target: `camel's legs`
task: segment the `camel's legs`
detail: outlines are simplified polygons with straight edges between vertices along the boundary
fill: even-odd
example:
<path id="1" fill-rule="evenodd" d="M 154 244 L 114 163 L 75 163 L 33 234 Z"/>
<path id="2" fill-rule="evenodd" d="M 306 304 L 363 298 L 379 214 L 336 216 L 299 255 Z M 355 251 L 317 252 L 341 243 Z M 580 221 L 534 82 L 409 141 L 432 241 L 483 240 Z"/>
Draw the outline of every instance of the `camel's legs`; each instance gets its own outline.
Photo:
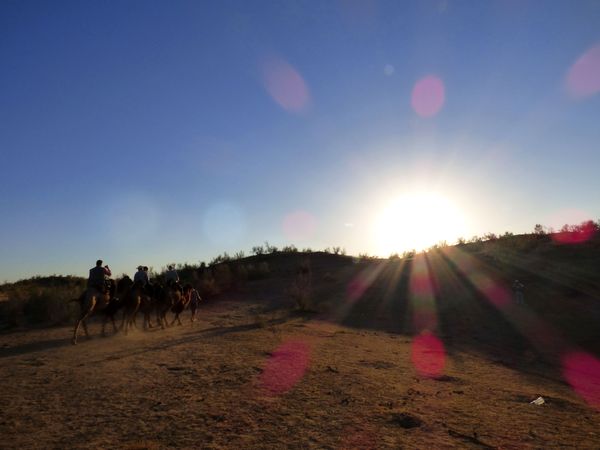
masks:
<path id="1" fill-rule="evenodd" d="M 87 317 L 84 320 L 83 318 L 82 324 L 86 338 L 90 338 L 90 336 L 88 330 L 86 321 Z"/>
<path id="2" fill-rule="evenodd" d="M 92 296 L 92 303 L 90 307 L 87 312 L 81 311 L 81 316 L 80 314 L 79 319 L 75 325 L 75 329 L 73 332 L 73 341 L 72 339 L 73 344 L 77 344 L 77 335 L 79 331 L 79 326 L 82 325 L 86 336 L 90 337 L 85 321 L 88 317 L 94 310 L 94 306 L 96 306 L 96 298 Z"/>

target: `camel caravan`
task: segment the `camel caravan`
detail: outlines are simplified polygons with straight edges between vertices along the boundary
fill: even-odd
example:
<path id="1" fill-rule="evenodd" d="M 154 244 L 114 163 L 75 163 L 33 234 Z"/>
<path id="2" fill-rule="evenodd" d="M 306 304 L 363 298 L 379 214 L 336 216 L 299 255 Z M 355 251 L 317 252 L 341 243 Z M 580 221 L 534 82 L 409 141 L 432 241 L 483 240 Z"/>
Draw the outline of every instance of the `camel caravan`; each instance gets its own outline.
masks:
<path id="1" fill-rule="evenodd" d="M 90 270 L 86 289 L 78 299 L 72 300 L 79 303 L 81 311 L 74 328 L 72 343 L 77 344 L 79 328 L 83 327 L 85 335 L 89 337 L 86 321 L 93 313 L 99 313 L 103 315 L 102 328 L 102 335 L 105 336 L 105 328 L 110 319 L 114 333 L 118 331 L 116 320 L 117 312 L 122 311 L 120 330 L 126 334 L 130 328 L 137 327 L 136 318 L 138 314 L 143 314 L 143 329 L 153 328 L 152 315 L 156 317 L 156 326 L 163 328 L 174 325 L 176 321 L 181 325 L 180 315 L 188 306 L 192 313 L 191 321 L 194 322 L 198 304 L 201 299 L 197 291 L 190 285 L 181 286 L 178 275 L 173 266 L 169 266 L 165 276 L 166 280 L 166 286 L 157 282 L 149 283 L 148 267 L 139 266 L 133 280 L 127 274 L 116 282 L 110 278 L 112 274 L 108 265 L 102 267 L 103 261 L 98 259 L 95 267 Z M 170 325 L 167 319 L 167 314 L 170 310 L 174 315 Z"/>

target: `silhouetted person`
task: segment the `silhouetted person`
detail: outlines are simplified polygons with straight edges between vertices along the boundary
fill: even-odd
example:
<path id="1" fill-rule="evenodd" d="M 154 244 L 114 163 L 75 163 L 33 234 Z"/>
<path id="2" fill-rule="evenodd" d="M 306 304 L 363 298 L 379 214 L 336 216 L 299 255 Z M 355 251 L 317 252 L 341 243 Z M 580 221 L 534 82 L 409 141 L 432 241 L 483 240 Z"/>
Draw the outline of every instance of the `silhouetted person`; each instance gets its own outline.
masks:
<path id="1" fill-rule="evenodd" d="M 173 265 L 168 265 L 168 270 L 165 275 L 166 282 L 168 286 L 174 285 L 178 283 L 179 283 L 179 278 L 178 274 Z"/>
<path id="2" fill-rule="evenodd" d="M 524 293 L 523 291 L 525 286 L 518 280 L 515 280 L 512 285 L 514 293 L 515 299 L 516 304 L 521 305 L 525 304 L 524 303 Z"/>
<path id="3" fill-rule="evenodd" d="M 89 270 L 89 275 L 87 285 L 88 288 L 92 288 L 97 290 L 98 292 L 103 293 L 106 291 L 106 282 L 112 274 L 108 265 L 102 267 L 103 261 L 97 259 L 96 266 Z"/>

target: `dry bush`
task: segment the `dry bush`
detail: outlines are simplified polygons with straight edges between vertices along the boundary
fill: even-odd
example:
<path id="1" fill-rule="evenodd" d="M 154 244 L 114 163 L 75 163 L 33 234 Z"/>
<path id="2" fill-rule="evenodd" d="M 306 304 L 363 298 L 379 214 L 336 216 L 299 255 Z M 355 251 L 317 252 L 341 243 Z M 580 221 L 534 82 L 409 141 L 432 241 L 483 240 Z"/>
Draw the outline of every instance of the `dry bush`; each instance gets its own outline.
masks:
<path id="1" fill-rule="evenodd" d="M 83 288 L 76 285 L 68 286 L 44 287 L 20 286 L 7 293 L 7 300 L 0 304 L 0 321 L 6 326 L 16 326 L 26 324 L 61 324 L 75 320 L 78 310 L 77 304 L 68 301 L 79 297 Z"/>

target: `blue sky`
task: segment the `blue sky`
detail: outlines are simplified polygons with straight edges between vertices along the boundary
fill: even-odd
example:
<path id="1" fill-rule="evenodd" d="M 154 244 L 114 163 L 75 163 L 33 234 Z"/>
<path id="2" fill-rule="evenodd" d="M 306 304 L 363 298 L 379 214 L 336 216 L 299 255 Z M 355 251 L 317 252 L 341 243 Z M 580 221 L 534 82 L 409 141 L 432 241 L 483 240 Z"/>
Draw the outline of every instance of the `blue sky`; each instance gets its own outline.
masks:
<path id="1" fill-rule="evenodd" d="M 455 234 L 468 237 L 474 234 L 531 231 L 536 223 L 556 226 L 585 218 L 600 219 L 599 137 L 600 96 L 595 88 L 575 97 L 566 82 L 574 64 L 600 44 L 600 2 L 454 1 L 326 1 L 254 2 L 134 1 L 40 2 L 4 0 L 0 5 L 0 281 L 54 273 L 84 275 L 98 257 L 103 259 L 117 272 L 132 272 L 139 263 L 159 269 L 170 262 L 205 262 L 221 252 L 248 251 L 266 240 L 279 246 L 291 243 L 301 247 L 345 246 L 349 253 L 388 254 L 410 248 L 410 239 L 400 249 L 378 245 L 377 231 L 380 214 L 396 197 L 431 192 L 449 202 L 460 219 Z M 410 101 L 417 82 L 431 75 L 444 85 L 442 107 L 431 116 L 421 116 Z M 444 226 L 448 214 L 425 202 L 422 211 L 402 211 L 402 223 L 422 214 Z M 600 75 L 597 62 L 585 74 L 593 85 Z M 432 241 L 458 237 L 430 231 Z"/>

